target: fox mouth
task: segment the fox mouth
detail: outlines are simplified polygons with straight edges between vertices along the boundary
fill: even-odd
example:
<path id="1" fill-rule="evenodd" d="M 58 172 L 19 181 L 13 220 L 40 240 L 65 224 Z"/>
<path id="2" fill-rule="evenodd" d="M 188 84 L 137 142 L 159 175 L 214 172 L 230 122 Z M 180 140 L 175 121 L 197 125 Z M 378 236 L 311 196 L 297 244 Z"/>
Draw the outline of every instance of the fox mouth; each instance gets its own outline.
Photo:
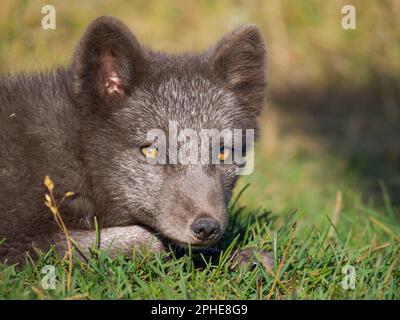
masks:
<path id="1" fill-rule="evenodd" d="M 185 249 L 189 248 L 200 249 L 204 249 L 208 248 L 213 245 L 214 245 L 220 240 L 221 236 L 216 237 L 212 239 L 206 240 L 184 241 L 168 236 L 164 234 L 158 233 L 158 235 L 166 246 L 179 247 Z"/>
<path id="2" fill-rule="evenodd" d="M 148 230 L 148 231 L 158 237 L 161 242 L 167 247 L 169 246 L 174 247 L 179 247 L 187 249 L 187 248 L 204 249 L 208 248 L 214 245 L 222 238 L 223 232 L 220 232 L 207 239 L 202 240 L 194 237 L 189 231 L 188 233 L 178 230 L 175 232 L 167 232 L 163 231 L 158 228 L 151 227 L 147 225 L 139 224 L 143 228 Z M 180 235 L 183 237 L 178 237 L 175 235 Z"/>
<path id="3" fill-rule="evenodd" d="M 188 242 L 186 243 L 181 241 L 173 240 L 171 241 L 175 244 L 185 248 L 189 248 L 190 247 L 198 249 L 204 249 L 209 247 L 215 244 L 219 239 L 220 238 L 216 238 L 215 240 L 202 241 L 195 243 L 197 242 L 191 243 L 193 242 Z"/>

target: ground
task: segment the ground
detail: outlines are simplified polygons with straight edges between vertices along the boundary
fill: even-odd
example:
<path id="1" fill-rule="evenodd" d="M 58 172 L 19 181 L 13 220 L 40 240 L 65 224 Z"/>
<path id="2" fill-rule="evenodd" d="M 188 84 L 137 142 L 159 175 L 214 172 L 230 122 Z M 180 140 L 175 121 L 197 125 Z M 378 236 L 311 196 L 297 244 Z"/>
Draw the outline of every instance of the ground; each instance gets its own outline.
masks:
<path id="1" fill-rule="evenodd" d="M 190 251 L 181 257 L 134 252 L 130 258 L 121 256 L 113 260 L 103 251 L 94 251 L 88 262 L 77 262 L 73 265 L 71 281 L 68 277 L 69 269 L 68 259 L 63 260 L 52 251 L 42 255 L 36 264 L 28 259 L 22 271 L 12 266 L 0 265 L 0 297 L 4 299 L 291 299 L 400 299 L 399 240 L 399 230 L 390 203 L 386 202 L 384 210 L 380 211 L 366 204 L 355 194 L 346 190 L 339 192 L 328 210 L 321 208 L 319 219 L 310 219 L 304 210 L 293 210 L 286 215 L 263 210 L 248 209 L 240 205 L 246 193 L 250 193 L 253 187 L 249 186 L 241 189 L 230 205 L 230 226 L 220 246 L 224 250 L 219 258 L 212 260 L 208 255 Z M 254 247 L 274 254 L 274 267 L 270 269 L 260 261 L 254 267 L 238 266 L 231 259 L 234 250 Z M 55 266 L 55 288 L 44 290 L 50 279 L 46 265 Z M 307 199 L 307 193 L 312 190 L 304 190 L 300 195 Z M 319 221 L 316 225 L 310 221 Z"/>

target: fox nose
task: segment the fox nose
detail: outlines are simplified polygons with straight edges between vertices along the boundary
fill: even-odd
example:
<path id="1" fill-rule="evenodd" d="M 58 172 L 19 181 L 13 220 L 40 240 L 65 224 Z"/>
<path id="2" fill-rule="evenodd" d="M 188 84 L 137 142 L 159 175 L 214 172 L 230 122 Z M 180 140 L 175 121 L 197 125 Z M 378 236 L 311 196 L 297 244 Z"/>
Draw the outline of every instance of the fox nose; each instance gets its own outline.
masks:
<path id="1" fill-rule="evenodd" d="M 192 231 L 196 238 L 200 240 L 209 240 L 218 236 L 220 232 L 220 224 L 214 219 L 205 218 L 201 218 L 196 220 L 195 220 L 193 224 L 191 226 Z"/>

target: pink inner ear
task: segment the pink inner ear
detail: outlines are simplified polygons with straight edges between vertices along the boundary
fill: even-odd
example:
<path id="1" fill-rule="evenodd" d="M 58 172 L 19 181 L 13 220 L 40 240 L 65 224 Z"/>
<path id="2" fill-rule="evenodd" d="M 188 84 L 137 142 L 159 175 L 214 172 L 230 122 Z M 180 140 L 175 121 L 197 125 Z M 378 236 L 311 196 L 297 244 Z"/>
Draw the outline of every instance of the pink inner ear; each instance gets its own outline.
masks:
<path id="1" fill-rule="evenodd" d="M 103 53 L 101 56 L 101 65 L 103 84 L 105 89 L 108 94 L 118 93 L 119 94 L 124 94 L 124 90 L 122 80 L 118 72 L 118 62 L 116 57 L 109 53 Z"/>
<path id="2" fill-rule="evenodd" d="M 123 87 L 121 83 L 121 79 L 116 75 L 116 76 L 105 79 L 105 81 L 104 85 L 107 93 L 110 94 L 114 93 L 115 92 L 119 94 L 124 94 L 124 92 Z"/>

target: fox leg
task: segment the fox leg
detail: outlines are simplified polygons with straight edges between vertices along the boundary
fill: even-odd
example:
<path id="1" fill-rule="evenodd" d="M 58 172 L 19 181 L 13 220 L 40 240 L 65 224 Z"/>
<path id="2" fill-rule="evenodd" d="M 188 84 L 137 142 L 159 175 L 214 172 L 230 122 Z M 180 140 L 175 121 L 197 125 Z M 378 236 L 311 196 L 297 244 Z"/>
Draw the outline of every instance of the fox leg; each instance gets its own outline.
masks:
<path id="1" fill-rule="evenodd" d="M 119 253 L 132 254 L 135 246 L 140 250 L 144 248 L 153 252 L 160 252 L 166 249 L 163 243 L 158 237 L 148 230 L 138 225 L 132 225 L 134 226 L 104 228 L 99 230 L 99 248 L 105 250 L 109 250 L 110 256 L 115 256 Z M 93 230 L 68 230 L 69 236 L 72 240 L 74 245 L 78 252 L 86 256 L 90 256 L 90 248 L 93 248 L 96 242 L 96 232 Z M 68 250 L 67 242 L 64 234 L 58 233 L 55 237 L 55 245 L 60 254 L 65 255 Z"/>

